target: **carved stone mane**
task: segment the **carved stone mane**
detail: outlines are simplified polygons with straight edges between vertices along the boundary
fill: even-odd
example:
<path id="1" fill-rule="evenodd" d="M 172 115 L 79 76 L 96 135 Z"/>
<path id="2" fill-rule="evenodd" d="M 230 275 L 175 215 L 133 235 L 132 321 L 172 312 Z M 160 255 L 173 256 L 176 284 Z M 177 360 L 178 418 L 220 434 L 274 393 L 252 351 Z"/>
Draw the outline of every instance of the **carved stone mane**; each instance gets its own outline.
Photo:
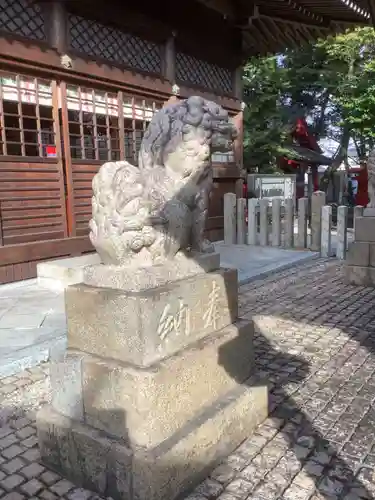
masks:
<path id="1" fill-rule="evenodd" d="M 178 103 L 165 107 L 154 115 L 144 136 L 139 153 L 139 168 L 125 161 L 109 162 L 103 165 L 93 179 L 92 217 L 90 224 L 90 238 L 104 263 L 125 266 L 143 266 L 159 263 L 173 258 L 182 251 L 212 251 L 211 245 L 205 242 L 203 236 L 207 214 L 209 192 L 212 186 L 211 154 L 215 151 L 231 151 L 236 131 L 225 110 L 214 103 L 198 97 L 192 97 Z"/>

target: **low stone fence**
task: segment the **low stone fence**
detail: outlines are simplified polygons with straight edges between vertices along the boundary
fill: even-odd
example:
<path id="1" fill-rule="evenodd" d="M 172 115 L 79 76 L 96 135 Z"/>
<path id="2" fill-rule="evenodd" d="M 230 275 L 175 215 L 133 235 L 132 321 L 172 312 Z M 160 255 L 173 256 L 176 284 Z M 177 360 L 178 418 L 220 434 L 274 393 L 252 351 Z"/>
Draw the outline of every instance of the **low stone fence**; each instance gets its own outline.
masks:
<path id="1" fill-rule="evenodd" d="M 320 253 L 324 257 L 335 256 L 343 261 L 346 257 L 348 232 L 348 206 L 337 206 L 337 219 L 335 233 L 332 228 L 332 206 L 326 204 L 326 196 L 324 192 L 318 191 L 312 195 L 310 204 L 308 198 L 302 198 L 297 201 L 299 206 L 295 207 L 293 199 L 273 199 L 272 203 L 266 199 L 239 199 L 232 192 L 224 195 L 224 243 L 229 244 L 242 244 L 277 247 L 300 250 L 305 249 Z M 363 207 L 354 207 L 354 225 L 355 218 L 362 215 Z M 334 236 L 335 241 L 333 246 L 332 235 Z"/>

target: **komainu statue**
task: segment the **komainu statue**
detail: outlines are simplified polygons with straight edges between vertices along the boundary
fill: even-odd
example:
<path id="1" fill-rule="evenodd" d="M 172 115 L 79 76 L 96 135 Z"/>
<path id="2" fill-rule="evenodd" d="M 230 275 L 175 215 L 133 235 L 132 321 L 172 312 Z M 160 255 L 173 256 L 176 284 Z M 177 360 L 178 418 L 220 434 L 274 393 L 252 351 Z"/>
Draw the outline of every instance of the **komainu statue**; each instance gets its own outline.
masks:
<path id="1" fill-rule="evenodd" d="M 203 239 L 207 214 L 209 193 L 212 186 L 212 176 L 211 155 L 215 152 L 226 152 L 231 150 L 236 136 L 236 129 L 229 119 L 227 112 L 218 105 L 199 97 L 192 97 L 174 104 L 167 106 L 154 115 L 144 136 L 140 150 L 138 168 L 125 161 L 105 163 L 93 179 L 92 216 L 90 223 L 90 238 L 104 264 L 123 266 L 145 266 L 161 263 L 187 252 L 203 253 L 213 251 L 212 245 Z"/>
<path id="2" fill-rule="evenodd" d="M 369 208 L 375 208 L 375 147 L 370 153 L 367 161 L 368 183 L 368 192 L 369 202 L 367 206 Z"/>

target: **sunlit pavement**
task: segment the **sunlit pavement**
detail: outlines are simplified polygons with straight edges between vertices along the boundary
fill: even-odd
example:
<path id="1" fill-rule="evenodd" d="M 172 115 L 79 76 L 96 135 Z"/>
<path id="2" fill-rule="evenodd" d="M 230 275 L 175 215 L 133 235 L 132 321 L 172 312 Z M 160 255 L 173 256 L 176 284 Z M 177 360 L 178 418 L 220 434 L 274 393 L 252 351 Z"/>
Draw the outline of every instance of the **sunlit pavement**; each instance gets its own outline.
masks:
<path id="1" fill-rule="evenodd" d="M 273 500 L 323 500 L 343 499 L 350 500 L 375 498 L 375 482 L 373 478 L 375 459 L 375 289 L 348 286 L 343 282 L 337 260 L 310 261 L 241 287 L 240 292 L 241 315 L 255 319 L 257 331 L 255 344 L 258 383 L 268 383 L 270 391 L 270 416 L 252 437 L 246 441 L 230 456 L 187 499 L 192 500 Z M 37 409 L 50 400 L 48 363 L 0 380 L 0 498 L 10 500 L 28 498 L 50 500 L 60 498 L 81 500 L 98 497 L 69 483 L 39 464 L 34 416 Z"/>

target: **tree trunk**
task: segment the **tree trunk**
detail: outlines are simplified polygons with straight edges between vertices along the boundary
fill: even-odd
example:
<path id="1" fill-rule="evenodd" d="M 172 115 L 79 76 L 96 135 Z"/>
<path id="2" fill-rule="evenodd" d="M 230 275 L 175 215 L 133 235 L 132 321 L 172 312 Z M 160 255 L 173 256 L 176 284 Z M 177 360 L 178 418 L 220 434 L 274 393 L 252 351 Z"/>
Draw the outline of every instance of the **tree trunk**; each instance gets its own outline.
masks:
<path id="1" fill-rule="evenodd" d="M 348 153 L 348 148 L 350 137 L 350 132 L 348 127 L 344 127 L 340 142 L 340 145 L 331 165 L 327 168 L 322 177 L 319 188 L 323 191 L 327 191 L 329 184 L 333 177 L 334 172 L 340 167 L 341 163 L 347 159 Z"/>
<path id="2" fill-rule="evenodd" d="M 327 89 L 324 93 L 323 103 L 322 103 L 320 111 L 319 118 L 316 123 L 314 134 L 315 134 L 316 140 L 320 141 L 319 140 L 323 134 L 324 130 L 325 116 L 326 110 L 329 102 L 330 96 L 329 89 Z"/>

